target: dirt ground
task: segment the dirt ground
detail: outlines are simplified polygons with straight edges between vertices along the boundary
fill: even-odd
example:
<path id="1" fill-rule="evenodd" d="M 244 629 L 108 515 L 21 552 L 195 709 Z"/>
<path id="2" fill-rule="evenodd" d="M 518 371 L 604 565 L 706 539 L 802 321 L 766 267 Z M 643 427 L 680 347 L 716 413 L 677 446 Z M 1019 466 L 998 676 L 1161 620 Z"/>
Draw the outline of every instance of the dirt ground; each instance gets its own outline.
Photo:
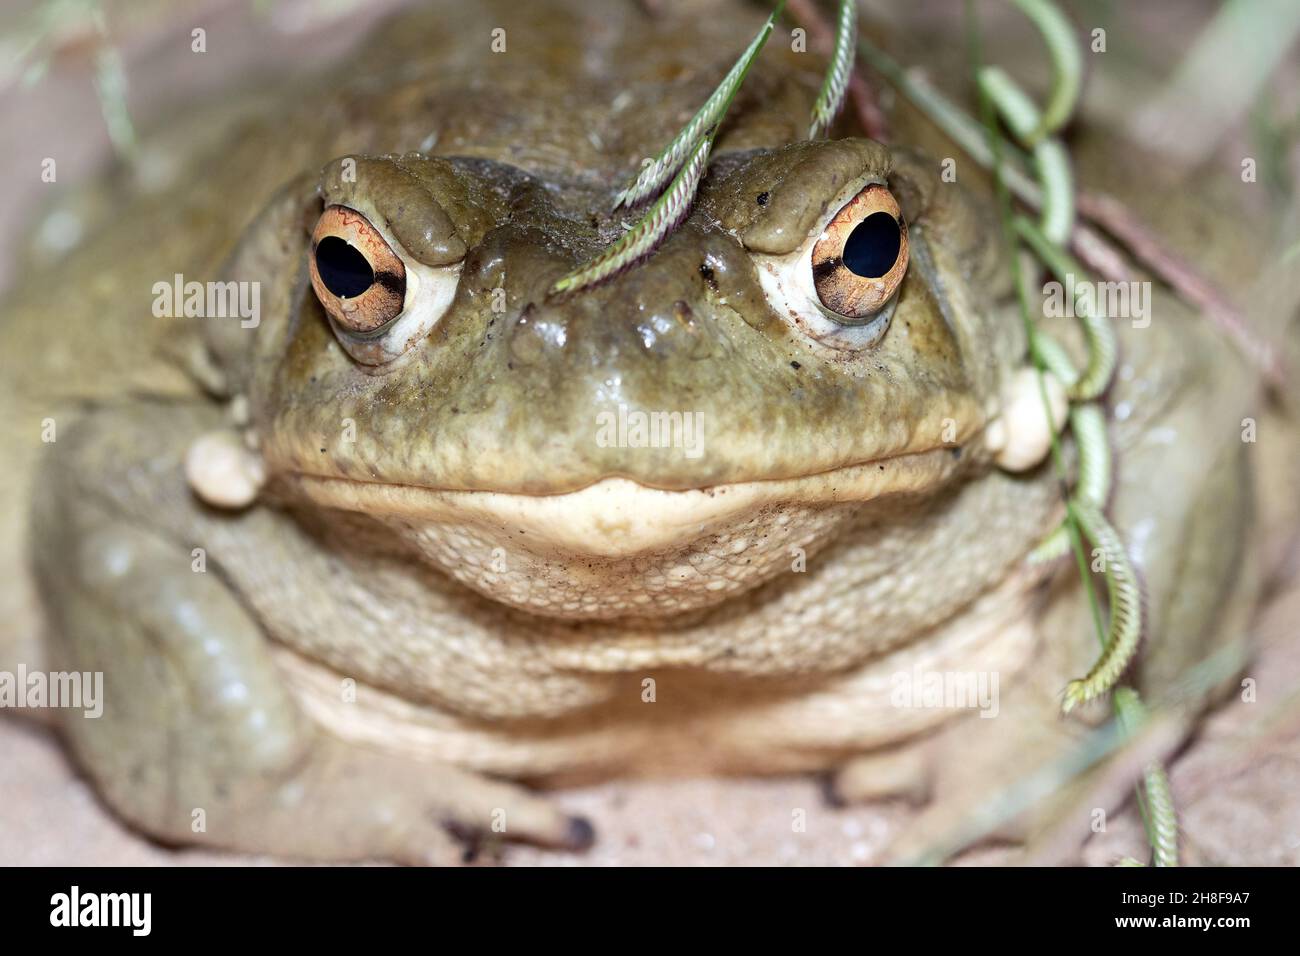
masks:
<path id="1" fill-rule="evenodd" d="M 625 783 L 561 792 L 554 799 L 595 822 L 598 845 L 581 857 L 512 847 L 504 858 L 511 865 L 856 865 L 873 863 L 911 811 L 898 804 L 832 810 L 813 779 L 703 780 Z M 1209 865 L 1300 865 L 1300 595 L 1300 580 L 1277 590 L 1257 624 L 1258 655 L 1246 673 L 1258 680 L 1256 701 L 1233 700 L 1213 714 L 1171 768 L 1172 785 L 1182 820 L 1184 862 Z M 203 851 L 163 849 L 129 830 L 107 812 L 46 730 L 26 722 L 6 718 L 0 721 L 0 865 L 199 865 L 273 862 Z M 164 39 L 177 36 L 176 23 L 149 18 L 165 6 L 151 1 L 132 4 L 135 20 L 125 31 L 124 55 L 130 65 L 133 110 L 148 116 L 165 107 L 162 92 L 177 102 L 219 87 L 233 71 L 251 75 L 310 49 L 323 57 L 342 44 L 340 22 L 357 28 L 392 3 L 355 4 L 344 20 L 317 18 L 318 5 L 296 0 L 278 5 L 272 29 L 251 19 L 250 4 L 228 2 L 167 4 L 167 16 L 206 24 L 210 35 L 239 38 L 237 57 L 195 71 L 192 58 L 180 70 Z M 84 35 L 72 33 L 41 81 L 41 98 L 5 94 L 0 101 L 0 126 L 25 131 L 0 157 L 0 173 L 38 162 L 59 141 L 60 177 L 83 178 L 102 163 L 109 147 L 93 91 Z M 1104 866 L 1125 855 L 1144 856 L 1140 821 L 1131 805 L 1086 845 L 1083 861 Z M 0 289 L 10 275 L 14 239 L 37 212 L 41 197 L 29 190 L 0 206 Z M 1006 849 L 973 850 L 958 862 L 993 863 L 1006 858 Z M 807 811 L 806 833 L 791 833 L 791 810 Z"/>

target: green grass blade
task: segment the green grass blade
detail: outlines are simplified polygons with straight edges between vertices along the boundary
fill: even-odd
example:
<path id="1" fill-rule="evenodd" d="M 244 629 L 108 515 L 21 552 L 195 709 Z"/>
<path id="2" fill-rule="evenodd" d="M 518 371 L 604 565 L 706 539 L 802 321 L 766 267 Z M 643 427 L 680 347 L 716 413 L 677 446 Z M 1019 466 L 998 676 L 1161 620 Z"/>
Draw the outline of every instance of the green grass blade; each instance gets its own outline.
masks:
<path id="1" fill-rule="evenodd" d="M 808 139 L 817 139 L 824 135 L 843 105 L 854 63 L 857 31 L 856 0 L 840 0 L 835 41 L 830 63 L 817 98 L 812 109 L 812 119 Z"/>
<path id="2" fill-rule="evenodd" d="M 701 139 L 668 187 L 639 222 L 619 239 L 604 249 L 595 259 L 557 281 L 549 291 L 555 295 L 576 291 L 607 279 L 651 252 L 685 217 L 706 168 L 713 141 L 711 134 Z"/>
<path id="3" fill-rule="evenodd" d="M 743 82 L 749 70 L 773 31 L 776 20 L 784 8 L 785 0 L 781 0 L 766 22 L 702 107 L 660 154 L 641 170 L 637 178 L 616 197 L 614 208 L 633 207 L 657 194 L 695 150 L 703 137 L 718 126 Z"/>

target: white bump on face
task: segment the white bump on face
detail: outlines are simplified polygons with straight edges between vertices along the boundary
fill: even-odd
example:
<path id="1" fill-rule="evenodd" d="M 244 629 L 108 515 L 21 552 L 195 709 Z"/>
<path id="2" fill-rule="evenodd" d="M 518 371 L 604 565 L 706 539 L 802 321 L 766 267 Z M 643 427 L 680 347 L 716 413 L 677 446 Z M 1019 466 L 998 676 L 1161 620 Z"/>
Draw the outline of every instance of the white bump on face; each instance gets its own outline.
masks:
<path id="1" fill-rule="evenodd" d="M 1038 369 L 1027 367 L 1018 370 L 1010 376 L 1003 389 L 1001 414 L 986 429 L 986 441 L 999 468 L 1014 472 L 1024 471 L 1037 465 L 1046 457 L 1054 437 L 1062 428 L 1069 410 L 1069 402 L 1063 385 L 1052 373 L 1043 371 L 1041 390 Z M 1043 396 L 1045 390 L 1050 410 L 1050 421 L 1044 409 Z"/>
<path id="2" fill-rule="evenodd" d="M 196 494 L 209 505 L 225 509 L 240 509 L 254 503 L 265 480 L 265 468 L 260 456 L 247 448 L 238 433 L 232 430 L 221 430 L 202 435 L 193 442 L 185 455 L 184 468 L 187 481 Z"/>

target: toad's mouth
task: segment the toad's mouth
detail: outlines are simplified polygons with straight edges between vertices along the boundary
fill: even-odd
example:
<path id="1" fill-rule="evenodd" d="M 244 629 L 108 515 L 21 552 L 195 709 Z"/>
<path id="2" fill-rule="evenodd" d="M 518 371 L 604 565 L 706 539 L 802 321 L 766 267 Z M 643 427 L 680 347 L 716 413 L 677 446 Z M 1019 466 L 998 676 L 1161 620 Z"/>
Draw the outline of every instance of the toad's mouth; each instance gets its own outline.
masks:
<path id="1" fill-rule="evenodd" d="M 872 460 L 795 478 L 741 481 L 685 490 L 658 489 L 624 477 L 607 477 L 578 490 L 553 494 L 530 494 L 484 490 L 455 490 L 297 473 L 283 477 L 289 493 L 321 506 L 368 514 L 384 521 L 473 528 L 481 535 L 542 551 L 550 555 L 593 556 L 613 560 L 689 547 L 690 543 L 751 515 L 791 508 L 821 509 L 839 504 L 861 503 L 892 494 L 925 492 L 944 483 L 962 464 L 961 446 L 951 445 Z"/>

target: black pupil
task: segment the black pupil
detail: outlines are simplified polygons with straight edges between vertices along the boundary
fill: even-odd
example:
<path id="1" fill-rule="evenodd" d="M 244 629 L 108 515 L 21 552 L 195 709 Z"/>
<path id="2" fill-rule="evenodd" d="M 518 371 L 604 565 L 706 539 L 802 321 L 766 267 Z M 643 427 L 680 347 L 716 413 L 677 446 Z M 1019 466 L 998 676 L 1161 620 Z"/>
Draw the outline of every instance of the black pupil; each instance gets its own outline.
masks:
<path id="1" fill-rule="evenodd" d="M 901 234 L 898 222 L 887 212 L 879 211 L 870 215 L 857 225 L 850 234 L 843 249 L 842 260 L 849 270 L 859 276 L 873 278 L 884 276 L 894 265 L 898 257 L 901 245 Z"/>
<path id="2" fill-rule="evenodd" d="M 331 293 L 340 298 L 352 298 L 365 292 L 374 282 L 374 271 L 362 253 L 344 240 L 335 236 L 327 236 L 318 243 L 315 254 L 318 275 L 325 286 Z"/>

